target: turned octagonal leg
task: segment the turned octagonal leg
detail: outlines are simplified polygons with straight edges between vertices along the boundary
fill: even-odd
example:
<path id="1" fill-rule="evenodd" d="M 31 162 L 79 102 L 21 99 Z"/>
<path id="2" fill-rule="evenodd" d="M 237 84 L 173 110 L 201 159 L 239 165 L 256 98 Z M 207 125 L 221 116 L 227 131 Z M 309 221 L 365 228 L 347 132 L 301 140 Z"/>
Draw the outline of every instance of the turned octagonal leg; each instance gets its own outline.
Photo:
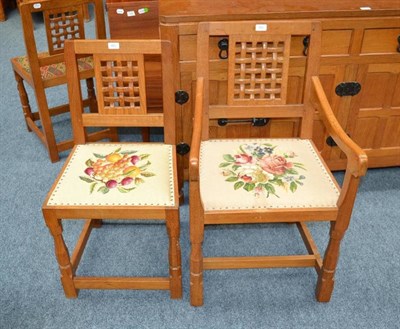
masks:
<path id="1" fill-rule="evenodd" d="M 44 211 L 44 215 L 46 224 L 47 225 L 54 240 L 55 252 L 56 257 L 59 267 L 61 275 L 61 281 L 65 294 L 67 298 L 77 298 L 79 290 L 75 288 L 73 280 L 74 274 L 70 259 L 69 253 L 66 245 L 63 238 L 62 234 L 63 230 L 61 222 L 62 221 L 54 216 L 50 212 Z"/>
<path id="2" fill-rule="evenodd" d="M 181 252 L 179 239 L 180 237 L 180 227 L 179 210 L 174 210 L 172 211 L 167 211 L 166 225 L 169 238 L 169 261 L 170 283 L 170 288 L 171 298 L 176 299 L 182 298 L 182 281 L 181 258 Z"/>
<path id="3" fill-rule="evenodd" d="M 198 186 L 198 182 L 191 182 L 189 195 L 190 199 L 190 239 L 191 243 L 190 264 L 190 298 L 192 306 L 199 306 L 203 305 L 203 262 L 202 245 L 204 234 L 204 225 Z"/>

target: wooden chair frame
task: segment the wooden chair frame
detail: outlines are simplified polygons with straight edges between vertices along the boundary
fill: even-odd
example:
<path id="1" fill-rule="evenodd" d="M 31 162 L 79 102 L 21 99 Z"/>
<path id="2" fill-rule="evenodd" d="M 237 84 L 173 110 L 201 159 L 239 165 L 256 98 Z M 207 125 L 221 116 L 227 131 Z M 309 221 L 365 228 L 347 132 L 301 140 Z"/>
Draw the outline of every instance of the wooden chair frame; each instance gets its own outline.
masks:
<path id="1" fill-rule="evenodd" d="M 51 36 L 47 33 L 49 51 L 47 55 L 38 54 L 35 38 L 32 14 L 38 12 L 43 12 L 45 19 L 46 31 L 50 33 L 51 29 L 48 18 L 53 13 L 74 8 L 79 26 L 80 37 L 85 38 L 84 21 L 88 11 L 87 6 L 92 3 L 94 8 L 96 27 L 96 39 L 106 39 L 103 3 L 101 0 L 40 0 L 23 2 L 19 4 L 27 56 L 29 64 L 29 70 L 27 70 L 19 63 L 18 58 L 11 59 L 23 112 L 28 130 L 35 132 L 47 149 L 52 162 L 59 161 L 59 153 L 73 147 L 73 139 L 62 141 L 57 143 L 56 140 L 51 117 L 69 111 L 69 104 L 60 105 L 50 108 L 46 96 L 46 89 L 68 83 L 65 74 L 49 79 L 42 80 L 41 67 L 64 62 L 63 41 L 72 37 L 56 33 Z M 81 79 L 86 79 L 88 96 L 84 102 L 84 106 L 89 106 L 91 111 L 96 112 L 96 98 L 93 87 L 93 70 L 87 69 L 81 72 Z M 37 104 L 38 112 L 32 112 L 24 82 L 30 85 L 34 91 Z M 91 136 L 92 141 L 104 138 L 110 132 L 105 131 Z M 52 38 L 60 38 L 53 49 Z M 109 136 L 114 140 L 118 140 L 115 131 Z M 41 123 L 41 129 L 36 123 L 39 119 Z"/>
<path id="2" fill-rule="evenodd" d="M 200 23 L 198 29 L 197 56 L 197 78 L 194 123 L 189 165 L 190 179 L 190 237 L 191 243 L 190 266 L 190 283 L 191 305 L 200 307 L 203 303 L 203 271 L 214 269 L 272 268 L 279 267 L 314 267 L 318 275 L 316 297 L 319 302 L 329 302 L 333 290 L 335 269 L 338 261 L 340 243 L 348 227 L 360 178 L 367 170 L 367 156 L 345 133 L 336 119 L 328 102 L 318 76 L 321 41 L 321 24 L 316 21 L 271 21 L 267 22 L 208 22 Z M 336 208 L 299 208 L 243 210 L 204 210 L 200 194 L 200 177 L 199 168 L 201 143 L 210 139 L 209 132 L 210 120 L 220 118 L 264 118 L 299 117 L 301 121 L 300 139 L 310 139 L 312 135 L 312 124 L 316 108 L 319 113 L 327 131 L 347 157 L 347 167 Z M 303 104 L 291 104 L 270 102 L 269 105 L 254 103 L 250 106 L 238 105 L 210 105 L 209 73 L 212 63 L 206 50 L 210 48 L 209 40 L 211 36 L 243 35 L 261 34 L 266 35 L 310 35 L 310 40 L 305 77 L 303 100 Z M 205 226 L 209 224 L 233 224 L 274 223 L 296 223 L 309 254 L 303 255 L 244 257 L 203 257 L 202 248 Z M 306 225 L 307 221 L 329 221 L 331 225 L 329 244 L 322 259 Z M 255 32 L 255 27 L 259 23 L 263 32 Z"/>
<path id="3" fill-rule="evenodd" d="M 172 206 L 121 205 L 117 206 L 71 206 L 49 205 L 48 201 L 61 176 L 55 182 L 43 206 L 43 212 L 46 223 L 54 239 L 55 251 L 61 274 L 61 281 L 67 298 L 76 298 L 80 289 L 153 289 L 170 290 L 171 298 L 182 298 L 181 261 L 179 241 L 180 228 L 179 217 L 179 198 L 177 178 L 177 169 L 175 165 L 173 169 L 175 197 Z M 71 106 L 71 114 L 75 141 L 77 145 L 84 144 L 88 141 L 86 130 L 88 126 L 127 127 L 164 127 L 164 143 L 176 146 L 175 126 L 174 87 L 171 65 L 172 61 L 172 52 L 170 43 L 158 40 L 111 40 L 107 41 L 97 40 L 76 40 L 66 42 L 65 52 L 66 58 L 69 95 Z M 82 106 L 82 94 L 76 60 L 82 54 L 101 55 L 118 53 L 120 59 L 133 54 L 163 54 L 163 74 L 164 94 L 163 103 L 164 113 L 149 114 L 144 110 L 133 115 L 121 113 L 111 114 L 103 114 L 103 104 L 99 103 L 99 113 L 84 113 Z M 128 220 L 165 220 L 169 239 L 169 265 L 170 273 L 169 277 L 83 277 L 76 274 L 77 268 L 92 229 L 100 227 L 104 218 L 111 220 L 121 219 Z M 74 220 L 84 218 L 85 224 L 74 251 L 70 254 L 65 244 L 62 233 L 62 220 Z M 75 151 L 76 146 L 67 160 L 62 172 L 64 171 Z M 174 151 L 172 163 L 176 164 L 176 155 Z M 109 44 L 118 45 L 118 49 L 113 49 Z M 145 93 L 145 88 L 140 86 L 141 92 Z"/>

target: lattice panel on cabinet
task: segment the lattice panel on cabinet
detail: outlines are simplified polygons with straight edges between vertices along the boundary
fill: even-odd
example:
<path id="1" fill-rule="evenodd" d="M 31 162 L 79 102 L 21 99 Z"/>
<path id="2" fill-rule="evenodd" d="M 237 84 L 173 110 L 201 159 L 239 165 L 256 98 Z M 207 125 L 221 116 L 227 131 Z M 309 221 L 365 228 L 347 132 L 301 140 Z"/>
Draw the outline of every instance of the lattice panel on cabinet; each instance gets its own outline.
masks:
<path id="1" fill-rule="evenodd" d="M 275 36 L 273 37 L 257 35 L 248 36 L 232 35 L 229 38 L 229 62 L 228 85 L 228 105 L 265 104 L 286 104 L 286 96 L 290 50 L 290 36 Z"/>
<path id="2" fill-rule="evenodd" d="M 99 113 L 104 114 L 142 114 L 146 113 L 146 98 L 143 55 L 129 54 L 131 55 L 120 55 L 118 60 L 115 59 L 115 55 L 94 55 L 95 67 L 95 73 L 99 102 Z"/>
<path id="3" fill-rule="evenodd" d="M 83 6 L 76 6 L 74 7 L 68 7 L 55 10 L 49 10 L 44 12 L 44 18 L 47 36 L 49 51 L 51 55 L 64 52 L 64 44 L 66 40 L 75 39 L 85 39 L 84 26 Z"/>

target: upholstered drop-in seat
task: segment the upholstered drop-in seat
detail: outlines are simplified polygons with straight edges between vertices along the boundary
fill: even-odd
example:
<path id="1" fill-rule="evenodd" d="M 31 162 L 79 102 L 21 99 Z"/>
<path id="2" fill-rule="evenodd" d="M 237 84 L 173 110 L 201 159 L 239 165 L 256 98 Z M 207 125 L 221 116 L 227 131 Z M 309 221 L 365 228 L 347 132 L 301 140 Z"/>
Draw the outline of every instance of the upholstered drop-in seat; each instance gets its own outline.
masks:
<path id="1" fill-rule="evenodd" d="M 65 62 L 57 63 L 40 67 L 41 76 L 42 80 L 49 80 L 65 76 L 66 71 L 66 67 Z M 11 59 L 15 66 L 26 72 L 26 74 L 30 75 L 31 71 L 28 58 L 27 56 L 19 56 Z M 79 71 L 82 72 L 86 70 L 93 70 L 93 58 L 89 56 L 90 57 L 83 57 L 78 59 L 78 63 Z M 47 52 L 39 54 L 39 58 L 44 58 L 49 56 Z"/>
<path id="2" fill-rule="evenodd" d="M 311 141 L 299 139 L 243 139 L 228 140 L 224 139 L 203 141 L 200 150 L 200 191 L 202 203 L 205 211 L 262 209 L 269 208 L 335 208 L 339 195 L 339 190 L 321 160 Z"/>
<path id="3" fill-rule="evenodd" d="M 92 143 L 77 146 L 73 151 L 71 157 L 52 192 L 46 206 L 117 206 L 175 206 L 174 172 L 173 146 L 169 145 L 152 143 L 121 143 L 99 144 Z"/>

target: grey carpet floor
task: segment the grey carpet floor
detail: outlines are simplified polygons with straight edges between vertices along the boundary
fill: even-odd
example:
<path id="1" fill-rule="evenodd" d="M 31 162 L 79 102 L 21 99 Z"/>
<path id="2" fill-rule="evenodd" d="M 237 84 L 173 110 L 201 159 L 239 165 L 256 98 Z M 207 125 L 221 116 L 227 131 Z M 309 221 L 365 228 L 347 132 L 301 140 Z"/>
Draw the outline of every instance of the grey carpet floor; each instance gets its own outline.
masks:
<path id="1" fill-rule="evenodd" d="M 181 235 L 184 293 L 182 300 L 170 300 L 167 291 L 81 291 L 78 299 L 69 300 L 64 297 L 53 247 L 53 242 L 42 218 L 41 205 L 64 161 L 68 152 L 63 153 L 61 162 L 51 164 L 44 148 L 36 137 L 26 130 L 9 58 L 24 53 L 19 13 L 15 10 L 9 13 L 8 21 L 0 23 L 0 134 L 1 138 L 0 151 L 0 328 L 245 328 L 400 328 L 400 168 L 370 169 L 361 186 L 349 230 L 343 241 L 333 297 L 329 304 L 316 303 L 314 296 L 316 275 L 313 269 L 285 269 L 226 271 L 208 271 L 205 275 L 205 306 L 194 308 L 189 305 L 188 230 L 188 200 L 181 209 L 182 230 Z M 167 275 L 167 240 L 164 225 L 142 223 L 127 225 L 122 222 L 115 225 L 108 224 L 93 233 L 79 269 L 80 274 L 127 275 Z M 304 249 L 295 227 L 288 225 L 258 225 L 233 227 L 211 227 L 206 232 L 205 255 L 303 253 Z M 321 252 L 327 241 L 328 227 L 326 223 L 309 224 Z M 68 115 L 55 119 L 56 136 L 65 137 L 71 134 Z M 68 222 L 65 226 L 67 245 L 72 246 L 82 225 L 78 222 Z M 49 98 L 55 102 L 67 99 L 63 88 L 49 91 Z M 39 35 L 43 30 L 43 23 L 38 16 L 35 27 Z M 31 106 L 36 107 L 31 93 Z M 340 179 L 343 173 L 334 174 Z"/>

